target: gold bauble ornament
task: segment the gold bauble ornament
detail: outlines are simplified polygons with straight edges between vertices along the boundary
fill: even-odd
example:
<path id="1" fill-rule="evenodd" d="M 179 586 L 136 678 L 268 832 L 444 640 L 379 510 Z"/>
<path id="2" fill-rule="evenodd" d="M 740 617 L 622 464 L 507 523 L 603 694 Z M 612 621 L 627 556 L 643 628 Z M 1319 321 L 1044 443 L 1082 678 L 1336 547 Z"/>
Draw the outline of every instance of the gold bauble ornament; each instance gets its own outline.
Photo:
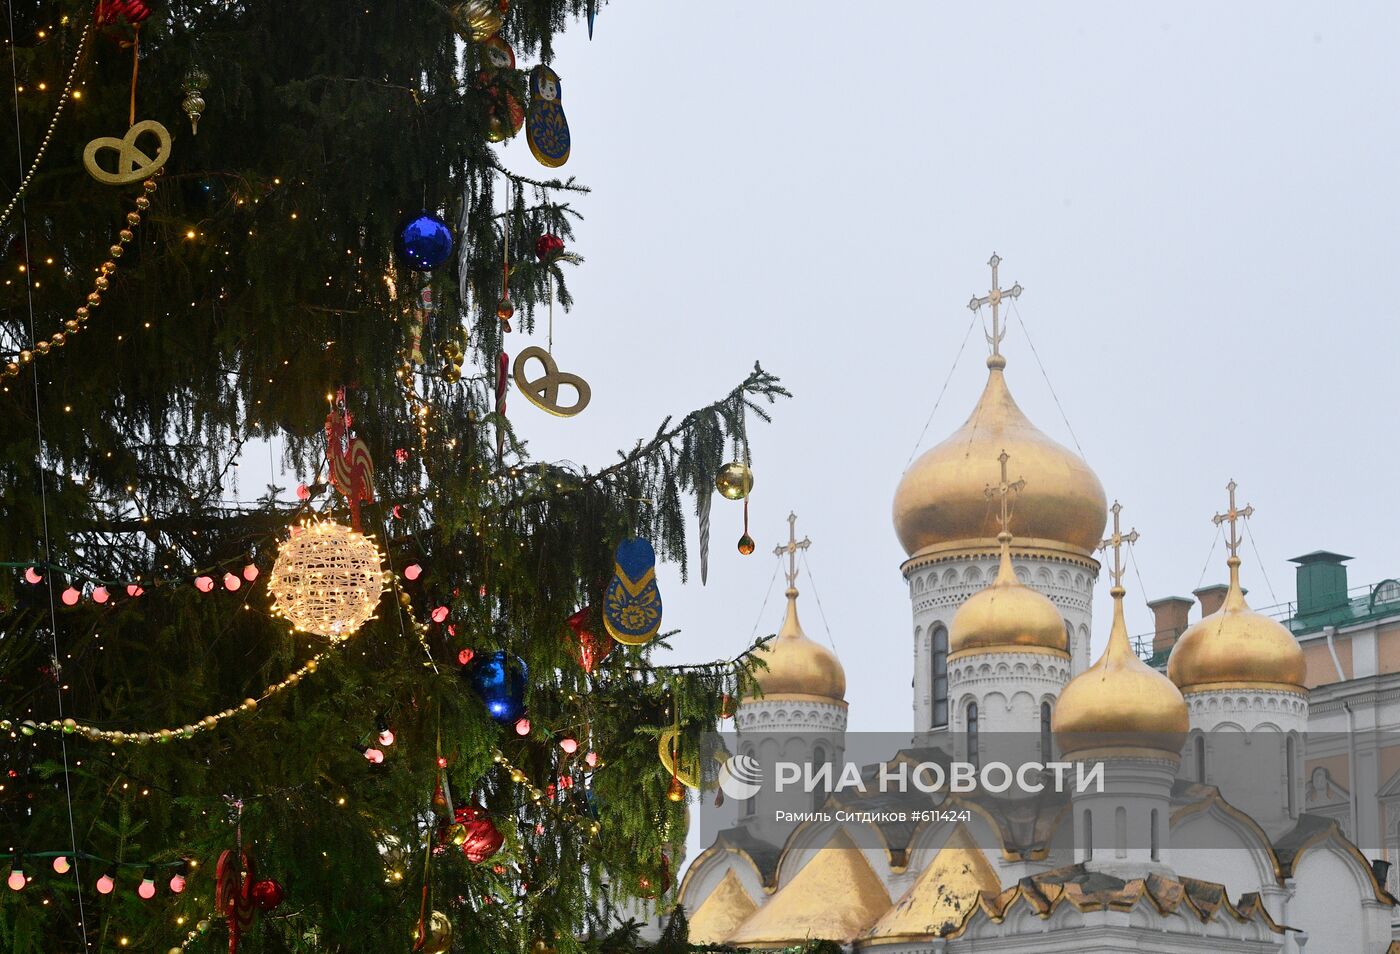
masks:
<path id="1" fill-rule="evenodd" d="M 753 476 L 751 470 L 744 462 L 735 461 L 726 464 L 721 468 L 716 477 L 716 486 L 721 495 L 730 500 L 741 500 L 748 496 L 753 486 Z"/>
<path id="2" fill-rule="evenodd" d="M 417 954 L 448 954 L 452 948 L 453 934 L 452 924 L 445 913 L 434 910 L 421 930 L 415 927 L 413 951 Z"/>
<path id="3" fill-rule="evenodd" d="M 465 39 L 470 39 L 479 43 L 495 35 L 503 27 L 505 11 L 508 7 L 508 0 L 465 0 L 452 7 L 452 14 L 457 32 Z"/>
<path id="4" fill-rule="evenodd" d="M 269 588 L 275 599 L 274 612 L 288 619 L 296 629 L 338 641 L 353 635 L 372 615 L 383 591 L 383 574 L 380 555 L 374 543 L 362 534 L 342 525 L 328 521 L 306 525 L 281 547 L 270 577 Z"/>

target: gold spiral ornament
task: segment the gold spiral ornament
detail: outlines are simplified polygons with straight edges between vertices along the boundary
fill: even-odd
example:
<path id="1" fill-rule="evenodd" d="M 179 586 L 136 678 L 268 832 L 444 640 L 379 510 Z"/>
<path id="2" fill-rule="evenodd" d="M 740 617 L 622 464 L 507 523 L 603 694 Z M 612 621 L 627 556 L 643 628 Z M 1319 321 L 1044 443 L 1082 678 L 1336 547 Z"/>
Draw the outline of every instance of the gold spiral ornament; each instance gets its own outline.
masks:
<path id="1" fill-rule="evenodd" d="M 372 617 L 384 587 L 382 557 L 374 541 L 351 529 L 330 520 L 302 526 L 280 549 L 271 574 L 269 588 L 275 599 L 273 611 L 288 620 L 296 630 L 311 633 L 335 642 L 348 638 Z"/>

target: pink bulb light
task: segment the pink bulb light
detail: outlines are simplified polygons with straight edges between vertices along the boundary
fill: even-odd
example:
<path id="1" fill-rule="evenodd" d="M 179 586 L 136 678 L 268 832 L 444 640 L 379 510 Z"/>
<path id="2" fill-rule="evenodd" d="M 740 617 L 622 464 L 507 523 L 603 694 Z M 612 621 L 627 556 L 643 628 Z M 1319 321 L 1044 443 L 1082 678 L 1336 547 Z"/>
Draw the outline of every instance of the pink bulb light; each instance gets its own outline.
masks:
<path id="1" fill-rule="evenodd" d="M 242 571 L 243 578 L 249 582 L 255 581 L 259 574 L 259 570 L 257 566 L 253 564 L 247 564 Z"/>
<path id="2" fill-rule="evenodd" d="M 374 764 L 381 764 L 384 760 L 384 753 L 379 749 L 371 747 L 365 750 L 364 755 L 367 760 Z"/>
<path id="3" fill-rule="evenodd" d="M 153 880 L 147 878 L 142 881 L 137 890 L 138 896 L 145 900 L 149 900 L 155 896 L 156 892 L 156 887 Z"/>
<path id="4" fill-rule="evenodd" d="M 99 893 L 105 895 L 109 894 L 114 890 L 115 884 L 113 877 L 109 874 L 104 874 L 96 881 L 96 888 Z"/>
<path id="5" fill-rule="evenodd" d="M 186 884 L 186 878 L 181 874 L 177 873 L 170 879 L 169 886 L 170 891 L 175 894 L 179 894 L 184 891 Z"/>
<path id="6" fill-rule="evenodd" d="M 81 596 L 80 592 L 76 589 L 72 587 L 68 587 L 61 593 L 61 599 L 64 604 L 70 606 L 75 605 L 79 600 Z"/>
<path id="7" fill-rule="evenodd" d="M 224 575 L 223 580 L 223 584 L 226 589 L 230 591 L 237 591 L 241 586 L 243 582 L 241 578 L 233 573 L 229 572 Z"/>
<path id="8" fill-rule="evenodd" d="M 197 589 L 201 592 L 208 593 L 213 589 L 214 584 L 213 580 L 209 576 L 201 575 L 196 578 L 194 582 Z"/>
<path id="9" fill-rule="evenodd" d="M 379 734 L 379 740 L 380 744 L 387 747 L 393 745 L 395 741 L 395 736 L 392 730 L 386 729 Z"/>
<path id="10" fill-rule="evenodd" d="M 8 886 L 15 891 L 21 891 L 26 885 L 26 878 L 22 870 L 18 869 L 13 869 L 7 880 Z"/>
<path id="11" fill-rule="evenodd" d="M 586 754 L 585 759 L 586 764 L 590 767 L 596 767 L 600 758 L 597 753 L 593 751 L 591 751 Z"/>
<path id="12" fill-rule="evenodd" d="M 514 727 L 517 734 L 521 736 L 527 736 L 531 730 L 531 724 L 529 718 L 521 718 L 516 722 Z"/>
<path id="13" fill-rule="evenodd" d="M 459 664 L 466 666 L 471 662 L 475 655 L 474 649 L 469 648 L 464 648 L 459 651 L 458 658 Z"/>
<path id="14" fill-rule="evenodd" d="M 35 567 L 29 567 L 25 569 L 24 577 L 26 582 L 32 585 L 36 585 L 43 581 L 43 576 L 37 571 Z"/>
<path id="15" fill-rule="evenodd" d="M 100 604 L 104 604 L 109 600 L 110 596 L 109 592 L 104 586 L 97 586 L 92 592 L 92 597 L 93 601 Z"/>
<path id="16" fill-rule="evenodd" d="M 52 864 L 53 870 L 60 875 L 65 874 L 72 868 L 68 858 L 64 856 L 54 857 Z"/>
<path id="17" fill-rule="evenodd" d="M 434 622 L 439 624 L 445 621 L 448 617 L 449 611 L 446 606 L 438 606 L 432 610 L 431 617 Z"/>
<path id="18" fill-rule="evenodd" d="M 419 564 L 415 563 L 407 566 L 404 571 L 404 577 L 410 581 L 416 580 L 421 576 L 422 568 Z"/>
<path id="19" fill-rule="evenodd" d="M 566 754 L 573 755 L 578 749 L 578 741 L 572 738 L 564 738 L 559 743 L 560 747 Z"/>
<path id="20" fill-rule="evenodd" d="M 126 591 L 129 597 L 136 598 L 141 596 L 144 592 L 143 588 L 137 584 L 133 583 L 127 586 Z"/>

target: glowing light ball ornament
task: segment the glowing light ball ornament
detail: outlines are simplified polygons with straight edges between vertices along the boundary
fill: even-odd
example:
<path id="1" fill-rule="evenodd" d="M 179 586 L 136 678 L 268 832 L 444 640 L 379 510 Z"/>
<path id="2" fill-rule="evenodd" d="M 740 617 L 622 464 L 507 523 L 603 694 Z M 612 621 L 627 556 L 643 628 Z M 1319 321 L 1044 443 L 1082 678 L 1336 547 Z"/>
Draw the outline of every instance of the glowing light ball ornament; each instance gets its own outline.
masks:
<path id="1" fill-rule="evenodd" d="M 506 725 L 514 723 L 521 718 L 525 708 L 524 698 L 528 675 L 528 669 L 524 661 L 504 651 L 478 655 L 462 671 L 462 675 L 480 698 L 494 721 Z"/>
<path id="2" fill-rule="evenodd" d="M 396 241 L 396 250 L 406 266 L 415 271 L 430 271 L 447 261 L 453 250 L 454 240 L 451 230 L 445 221 L 435 214 L 425 211 L 410 217 L 400 228 Z"/>
<path id="3" fill-rule="evenodd" d="M 269 588 L 275 599 L 274 612 L 290 621 L 295 629 L 338 641 L 353 635 L 372 616 L 382 594 L 384 585 L 381 556 L 374 542 L 357 531 L 327 520 L 305 526 L 282 545 L 272 571 Z"/>

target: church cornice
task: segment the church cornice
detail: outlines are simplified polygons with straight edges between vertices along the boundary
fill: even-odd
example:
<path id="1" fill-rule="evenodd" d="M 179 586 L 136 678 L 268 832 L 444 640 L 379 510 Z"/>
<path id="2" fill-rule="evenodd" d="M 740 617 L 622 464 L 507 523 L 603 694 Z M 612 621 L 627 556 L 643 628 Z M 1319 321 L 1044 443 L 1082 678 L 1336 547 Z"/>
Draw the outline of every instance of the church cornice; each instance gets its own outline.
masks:
<path id="1" fill-rule="evenodd" d="M 996 559 L 999 554 L 999 542 L 993 537 L 938 544 L 921 550 L 901 563 L 901 571 L 907 580 L 911 572 L 927 566 L 967 559 Z M 1011 548 L 1011 557 L 1032 558 L 1071 565 L 1088 570 L 1096 577 L 1102 565 L 1088 553 L 1060 542 L 1035 538 L 1017 538 Z"/>

